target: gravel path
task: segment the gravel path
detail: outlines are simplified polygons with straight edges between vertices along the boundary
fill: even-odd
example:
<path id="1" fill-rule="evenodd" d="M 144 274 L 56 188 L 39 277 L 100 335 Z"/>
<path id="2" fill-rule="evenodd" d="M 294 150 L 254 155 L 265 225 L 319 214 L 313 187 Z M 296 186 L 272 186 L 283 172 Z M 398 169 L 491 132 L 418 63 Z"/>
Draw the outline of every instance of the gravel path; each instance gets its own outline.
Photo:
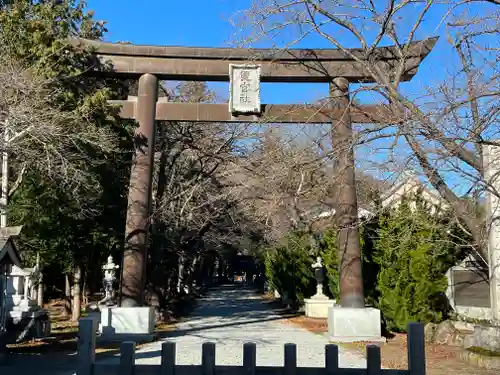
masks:
<path id="1" fill-rule="evenodd" d="M 216 365 L 242 365 L 242 348 L 244 342 L 253 342 L 257 344 L 257 365 L 266 366 L 283 366 L 283 343 L 297 343 L 297 365 L 305 367 L 324 367 L 324 346 L 329 342 L 324 336 L 312 333 L 295 325 L 282 323 L 283 318 L 251 290 L 243 287 L 225 286 L 211 290 L 199 303 L 188 319 L 178 325 L 176 330 L 171 332 L 165 339 L 175 342 L 177 347 L 177 364 L 188 365 L 201 364 L 201 345 L 205 342 L 216 342 Z M 161 341 L 147 344 L 136 351 L 136 364 L 160 364 Z M 339 367 L 366 367 L 366 360 L 358 354 L 349 351 L 343 348 L 339 348 Z M 106 363 L 117 361 L 117 358 L 106 359 Z"/>

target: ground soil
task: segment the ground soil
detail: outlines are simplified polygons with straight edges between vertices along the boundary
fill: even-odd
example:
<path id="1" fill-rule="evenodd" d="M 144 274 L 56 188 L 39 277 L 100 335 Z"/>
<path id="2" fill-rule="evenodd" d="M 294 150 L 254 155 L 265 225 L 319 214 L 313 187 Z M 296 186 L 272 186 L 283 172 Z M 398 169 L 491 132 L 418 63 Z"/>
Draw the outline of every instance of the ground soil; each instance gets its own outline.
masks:
<path id="1" fill-rule="evenodd" d="M 451 374 L 456 375 L 495 375 L 499 372 L 482 369 L 465 362 L 460 359 L 461 348 L 444 345 L 430 344 L 426 344 L 426 359 L 427 375 L 447 375 Z M 389 339 L 387 343 L 380 345 L 381 350 L 382 366 L 387 368 L 398 369 L 407 369 L 407 346 L 406 335 L 402 334 L 395 334 L 393 338 Z M 285 323 L 298 325 L 312 332 L 319 333 L 327 332 L 327 319 L 314 319 L 303 316 L 288 318 Z M 355 343 L 351 344 L 339 344 L 350 349 L 355 350 L 363 354 L 365 353 L 365 343 Z"/>

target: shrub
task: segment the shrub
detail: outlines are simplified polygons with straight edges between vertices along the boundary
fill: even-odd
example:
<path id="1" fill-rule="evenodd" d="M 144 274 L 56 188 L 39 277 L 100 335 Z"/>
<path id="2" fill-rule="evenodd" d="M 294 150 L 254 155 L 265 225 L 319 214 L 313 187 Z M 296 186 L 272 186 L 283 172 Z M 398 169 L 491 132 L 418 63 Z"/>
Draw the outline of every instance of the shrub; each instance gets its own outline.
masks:
<path id="1" fill-rule="evenodd" d="M 325 270 L 324 293 L 331 298 L 335 299 L 339 299 L 339 274 L 338 270 L 339 268 L 337 252 L 336 236 L 333 231 L 326 231 L 320 242 L 320 252 L 319 254 L 323 260 Z"/>
<path id="2" fill-rule="evenodd" d="M 437 215 L 431 215 L 428 208 L 424 204 L 417 202 L 416 207 L 410 208 L 408 201 L 403 201 L 398 208 L 381 217 L 375 248 L 374 260 L 380 267 L 377 278 L 378 290 L 380 294 L 378 306 L 383 314 L 389 329 L 394 330 L 404 331 L 409 322 L 440 322 L 446 313 L 446 308 L 443 297 L 447 284 L 445 273 L 451 264 L 449 255 L 454 253 L 455 249 L 447 239 L 447 229 Z"/>
<path id="3" fill-rule="evenodd" d="M 319 249 L 312 249 L 311 242 L 310 233 L 298 232 L 290 232 L 284 239 L 281 244 L 273 248 L 267 250 L 265 262 L 267 278 L 273 288 L 283 295 L 286 294 L 290 298 L 297 302 L 302 302 L 304 298 L 308 298 L 316 293 L 316 282 L 314 272 L 312 265 L 318 255 L 322 257 L 323 263 L 325 269 L 324 280 L 324 293 L 331 298 L 338 298 L 339 293 L 338 280 L 338 266 L 336 246 L 336 238 L 333 232 L 328 231 L 324 234 L 319 242 Z"/>
<path id="4" fill-rule="evenodd" d="M 299 232 L 290 232 L 284 239 L 281 244 L 267 251 L 265 262 L 267 278 L 272 288 L 276 290 L 282 295 L 286 295 L 294 301 L 300 301 L 314 294 L 315 287 L 313 270 L 311 267 L 314 258 L 311 252 L 309 237 L 307 234 Z"/>
<path id="5" fill-rule="evenodd" d="M 372 260 L 374 248 L 373 239 L 376 232 L 377 221 L 367 221 L 360 228 L 360 238 L 362 257 L 362 271 L 364 283 L 365 300 L 367 305 L 374 305 L 378 295 L 376 288 L 376 281 L 378 269 L 378 265 Z M 331 298 L 339 300 L 339 265 L 337 247 L 336 236 L 334 231 L 327 231 L 324 234 L 320 243 L 320 256 L 322 257 L 325 268 L 325 293 Z"/>
<path id="6" fill-rule="evenodd" d="M 463 246 L 457 246 L 449 237 L 457 238 L 456 228 L 445 219 L 446 215 L 433 213 L 417 198 L 413 197 L 411 201 L 417 203 L 410 209 L 409 201 L 404 200 L 398 208 L 363 223 L 360 230 L 362 253 L 362 263 L 366 305 L 375 306 L 380 309 L 389 330 L 404 331 L 410 321 L 439 322 L 449 313 L 449 307 L 444 292 L 447 286 L 446 271 L 464 256 Z M 267 278 L 273 288 L 297 302 L 314 295 L 316 283 L 311 265 L 319 254 L 322 258 L 325 269 L 324 293 L 334 299 L 339 299 L 339 266 L 335 231 L 326 231 L 319 242 L 318 249 L 312 249 L 310 233 L 290 232 L 279 245 L 266 251 L 265 265 Z"/>

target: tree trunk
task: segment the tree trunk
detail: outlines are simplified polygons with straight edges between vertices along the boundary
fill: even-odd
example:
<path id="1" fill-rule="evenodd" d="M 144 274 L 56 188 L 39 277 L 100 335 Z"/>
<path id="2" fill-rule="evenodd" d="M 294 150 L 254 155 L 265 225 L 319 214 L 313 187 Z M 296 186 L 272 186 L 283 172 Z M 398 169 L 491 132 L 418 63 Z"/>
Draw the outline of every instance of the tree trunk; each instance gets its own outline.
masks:
<path id="1" fill-rule="evenodd" d="M 179 257 L 178 264 L 178 272 L 177 289 L 177 293 L 181 294 L 183 290 L 184 282 L 184 265 L 185 259 L 184 255 L 182 255 Z"/>
<path id="2" fill-rule="evenodd" d="M 88 298 L 90 294 L 89 290 L 88 289 L 88 272 L 85 272 L 84 276 L 83 277 L 82 296 L 83 306 L 85 306 L 89 304 Z"/>
<path id="3" fill-rule="evenodd" d="M 71 287 L 70 283 L 69 274 L 65 274 L 65 289 L 64 308 L 63 315 L 67 318 L 69 318 L 71 314 Z"/>
<path id="4" fill-rule="evenodd" d="M 81 316 L 81 266 L 75 266 L 74 273 L 73 296 L 73 308 L 71 321 L 75 322 L 79 320 Z"/>
<path id="5" fill-rule="evenodd" d="M 198 278 L 198 271 L 199 265 L 200 255 L 195 255 L 192 260 L 189 269 L 187 279 L 187 283 L 186 283 L 189 289 L 189 290 L 190 295 L 193 291 L 193 288 L 199 283 Z"/>

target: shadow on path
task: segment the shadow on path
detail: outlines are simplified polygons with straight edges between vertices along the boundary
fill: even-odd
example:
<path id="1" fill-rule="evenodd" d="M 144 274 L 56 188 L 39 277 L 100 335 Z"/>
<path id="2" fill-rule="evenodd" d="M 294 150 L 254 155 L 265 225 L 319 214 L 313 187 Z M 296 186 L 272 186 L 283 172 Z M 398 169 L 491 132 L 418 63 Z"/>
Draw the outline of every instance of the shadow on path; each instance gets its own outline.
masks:
<path id="1" fill-rule="evenodd" d="M 285 314 L 278 317 L 268 317 L 250 316 L 255 319 L 251 320 L 246 319 L 239 322 L 235 317 L 235 321 L 222 324 L 205 326 L 196 327 L 190 328 L 182 328 L 171 331 L 166 332 L 160 336 L 163 339 L 167 340 L 171 338 L 183 336 L 197 332 L 228 327 L 241 326 L 241 328 L 245 328 L 242 326 L 258 323 L 273 321 L 278 321 L 293 317 L 298 316 L 298 314 Z M 245 315 L 240 316 L 245 318 Z"/>
<path id="2" fill-rule="evenodd" d="M 175 330 L 160 333 L 159 339 L 177 341 L 178 338 L 188 337 L 202 342 L 207 341 L 218 342 L 210 333 L 214 332 L 217 337 L 217 332 L 229 330 L 252 330 L 253 326 L 269 322 L 282 320 L 297 315 L 289 312 L 276 303 L 265 301 L 251 288 L 237 285 L 225 285 L 210 289 L 206 296 L 199 299 L 196 306 L 185 319 L 178 324 Z M 12 354 L 5 365 L 0 365 L 0 375 L 54 375 L 71 373 L 76 367 L 76 352 L 68 350 L 63 352 L 54 351 L 45 353 L 31 354 Z M 136 359 L 160 357 L 161 351 L 151 347 L 149 351 L 137 350 Z M 96 360 L 100 361 L 115 358 L 120 353 L 118 349 L 96 355 Z M 263 338 L 251 340 L 261 344 L 270 344 L 268 340 Z M 159 349 L 162 345 L 156 341 L 156 345 Z"/>
<path id="3" fill-rule="evenodd" d="M 190 314 L 188 318 L 179 324 L 175 330 L 167 332 L 161 338 L 165 341 L 174 341 L 177 345 L 178 351 L 187 352 L 196 351 L 195 357 L 200 353 L 202 342 L 214 342 L 226 352 L 228 346 L 240 348 L 243 342 L 252 342 L 258 345 L 271 346 L 278 344 L 283 335 L 283 331 L 287 331 L 288 327 L 277 322 L 299 315 L 285 309 L 279 304 L 263 300 L 262 296 L 256 294 L 255 290 L 244 286 L 232 285 L 225 285 L 211 289 L 207 295 L 200 299 L 196 307 Z M 146 345 L 136 352 L 136 360 L 161 358 L 161 343 L 156 342 Z"/>

